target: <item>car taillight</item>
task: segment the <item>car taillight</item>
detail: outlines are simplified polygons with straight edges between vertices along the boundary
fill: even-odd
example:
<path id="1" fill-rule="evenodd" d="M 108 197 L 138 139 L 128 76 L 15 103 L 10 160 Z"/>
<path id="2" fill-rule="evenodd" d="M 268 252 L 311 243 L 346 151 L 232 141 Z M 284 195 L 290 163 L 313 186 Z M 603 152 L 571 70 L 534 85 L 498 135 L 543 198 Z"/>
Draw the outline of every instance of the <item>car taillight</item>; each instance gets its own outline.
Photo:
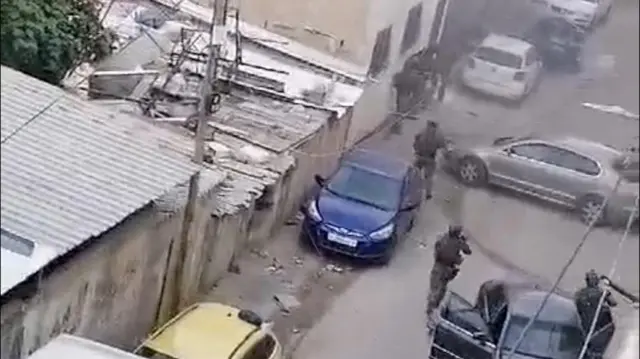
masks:
<path id="1" fill-rule="evenodd" d="M 474 58 L 469 58 L 468 63 L 469 64 L 467 64 L 469 68 L 473 68 L 475 67 L 475 63 L 473 59 Z"/>
<path id="2" fill-rule="evenodd" d="M 514 80 L 517 81 L 522 81 L 524 80 L 525 72 L 519 71 L 514 74 Z"/>

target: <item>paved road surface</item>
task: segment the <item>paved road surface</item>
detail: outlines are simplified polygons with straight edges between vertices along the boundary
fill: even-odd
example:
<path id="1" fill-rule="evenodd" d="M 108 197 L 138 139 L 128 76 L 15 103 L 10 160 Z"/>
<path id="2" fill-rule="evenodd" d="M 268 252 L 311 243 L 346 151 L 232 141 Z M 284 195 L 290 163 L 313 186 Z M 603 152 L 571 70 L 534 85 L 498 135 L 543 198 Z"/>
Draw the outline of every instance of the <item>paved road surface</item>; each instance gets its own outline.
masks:
<path id="1" fill-rule="evenodd" d="M 580 75 L 550 75 L 545 78 L 538 91 L 519 108 L 506 108 L 493 102 L 453 92 L 437 116 L 445 129 L 460 143 L 482 143 L 498 136 L 537 133 L 571 133 L 618 146 L 637 143 L 638 123 L 583 108 L 581 102 L 616 104 L 638 113 L 638 6 L 624 2 L 616 8 L 609 23 L 594 34 L 586 54 L 586 67 Z M 431 245 L 435 235 L 446 228 L 448 221 L 440 210 L 454 187 L 443 175 L 436 182 L 436 197 L 433 203 L 423 208 L 419 225 L 413 232 L 414 239 L 408 241 L 388 268 L 368 270 L 336 301 L 328 312 L 307 335 L 294 355 L 296 359 L 350 359 L 425 358 L 427 348 L 423 312 L 432 252 L 417 245 L 417 238 L 424 238 Z M 494 193 L 484 190 L 467 191 L 463 211 L 465 224 L 482 245 L 495 251 L 499 257 L 515 263 L 523 271 L 550 281 L 554 279 L 584 232 L 584 226 L 564 213 L 516 196 Z M 563 289 L 572 290 L 582 283 L 583 273 L 590 268 L 605 272 L 609 270 L 620 232 L 599 228 L 590 237 L 585 247 L 562 283 Z M 513 272 L 501 267 L 499 263 L 477 253 L 465 262 L 462 273 L 452 284 L 453 289 L 470 298 L 474 297 L 477 285 L 487 278 L 514 276 Z M 615 279 L 634 292 L 638 293 L 638 237 L 636 233 L 626 244 Z M 403 134 L 367 145 L 410 158 L 412 133 L 419 127 L 418 121 L 411 121 L 404 126 Z M 624 305 L 617 311 L 621 316 L 630 313 L 629 308 Z M 625 321 L 619 321 L 619 332 L 624 331 Z"/>

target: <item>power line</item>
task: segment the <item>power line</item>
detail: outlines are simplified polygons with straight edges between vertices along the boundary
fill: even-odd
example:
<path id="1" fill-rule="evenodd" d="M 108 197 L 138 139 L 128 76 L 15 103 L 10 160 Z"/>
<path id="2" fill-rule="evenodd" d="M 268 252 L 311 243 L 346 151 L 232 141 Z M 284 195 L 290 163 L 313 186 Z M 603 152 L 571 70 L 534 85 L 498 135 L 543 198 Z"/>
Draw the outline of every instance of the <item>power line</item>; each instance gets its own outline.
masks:
<path id="1" fill-rule="evenodd" d="M 618 178 L 613 189 L 604 199 L 595 217 L 588 225 L 586 230 L 571 256 L 563 267 L 561 271 L 550 290 L 546 294 L 542 302 L 537 309 L 533 317 L 526 324 L 515 343 L 507 355 L 507 359 L 511 359 L 522 343 L 526 334 L 537 319 L 541 313 L 548 300 L 557 289 L 561 281 L 564 277 L 570 266 L 574 262 L 589 236 L 595 227 L 595 225 L 602 216 L 609 201 L 617 191 L 623 179 L 622 176 L 618 176 Z"/>
<path id="2" fill-rule="evenodd" d="M 608 274 L 608 278 L 612 278 L 617 268 L 622 252 L 622 250 L 630 232 L 634 220 L 638 210 L 638 205 L 639 197 L 636 196 L 634 207 L 628 218 L 625 230 L 618 244 L 616 255 L 614 258 L 611 268 Z M 609 292 L 608 290 L 604 290 L 601 295 L 592 321 L 588 333 L 586 337 L 579 356 L 578 359 L 582 359 L 586 353 L 590 341 L 594 335 L 595 328 L 598 321 L 597 320 L 604 305 L 605 300 Z"/>

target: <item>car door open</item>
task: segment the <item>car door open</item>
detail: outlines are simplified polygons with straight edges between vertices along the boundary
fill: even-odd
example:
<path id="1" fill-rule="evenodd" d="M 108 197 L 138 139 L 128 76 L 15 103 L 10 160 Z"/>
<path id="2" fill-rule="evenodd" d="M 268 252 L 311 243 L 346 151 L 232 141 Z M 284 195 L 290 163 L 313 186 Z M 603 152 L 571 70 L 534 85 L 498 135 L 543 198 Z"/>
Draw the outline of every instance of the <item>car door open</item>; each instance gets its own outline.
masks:
<path id="1" fill-rule="evenodd" d="M 491 359 L 495 350 L 495 345 L 489 332 L 489 329 L 482 316 L 472 305 L 458 294 L 451 292 L 446 300 L 445 305 L 441 308 L 440 316 L 433 334 L 429 358 L 436 359 Z"/>

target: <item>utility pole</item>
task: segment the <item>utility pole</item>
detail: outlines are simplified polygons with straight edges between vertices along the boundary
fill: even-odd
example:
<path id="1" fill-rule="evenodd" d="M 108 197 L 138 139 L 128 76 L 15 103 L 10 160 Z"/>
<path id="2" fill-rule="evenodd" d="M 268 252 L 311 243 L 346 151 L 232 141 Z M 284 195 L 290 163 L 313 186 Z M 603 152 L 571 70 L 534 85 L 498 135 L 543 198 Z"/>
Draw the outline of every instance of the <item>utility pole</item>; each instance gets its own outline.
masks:
<path id="1" fill-rule="evenodd" d="M 217 83 L 218 59 L 226 32 L 225 28 L 228 0 L 214 0 L 213 13 L 210 30 L 210 39 L 207 50 L 206 70 L 200 88 L 200 97 L 198 109 L 193 162 L 200 167 L 197 172 L 190 178 L 187 200 L 180 237 L 174 240 L 170 248 L 169 256 L 175 258 L 169 260 L 168 270 L 170 274 L 165 280 L 163 288 L 161 308 L 157 319 L 160 324 L 165 322 L 178 312 L 181 308 L 185 306 L 192 287 L 188 280 L 190 279 L 185 272 L 188 250 L 193 248 L 189 246 L 191 229 L 197 204 L 199 189 L 199 182 L 204 156 L 204 142 L 205 130 L 213 112 L 213 108 L 220 102 L 219 87 Z"/>

